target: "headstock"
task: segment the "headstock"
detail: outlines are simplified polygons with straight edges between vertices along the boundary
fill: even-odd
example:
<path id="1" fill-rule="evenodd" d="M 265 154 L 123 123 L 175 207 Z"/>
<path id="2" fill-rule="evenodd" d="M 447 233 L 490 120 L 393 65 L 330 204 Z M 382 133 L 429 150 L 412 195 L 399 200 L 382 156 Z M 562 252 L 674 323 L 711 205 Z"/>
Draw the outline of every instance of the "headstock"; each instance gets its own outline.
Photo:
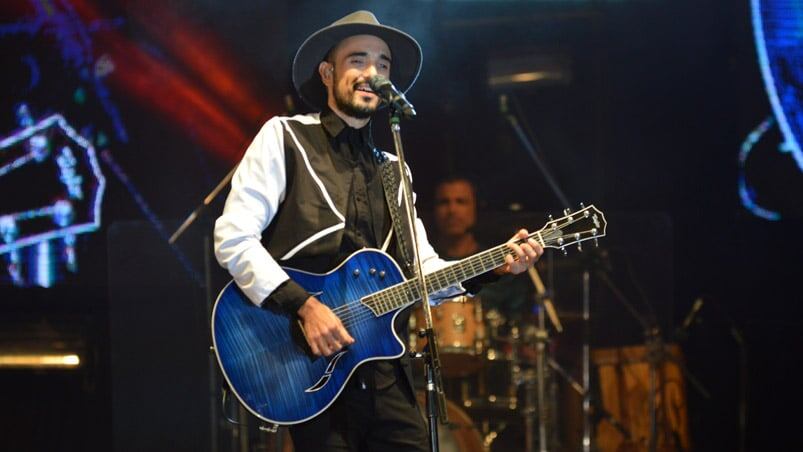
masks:
<path id="1" fill-rule="evenodd" d="M 578 250 L 582 250 L 582 242 L 589 240 L 594 240 L 596 246 L 598 238 L 606 235 L 607 223 L 603 213 L 592 205 L 586 207 L 581 204 L 581 209 L 573 213 L 568 209 L 564 210 L 564 216 L 554 219 L 550 216 L 550 220 L 539 230 L 530 235 L 545 248 L 555 248 L 567 253 L 566 247 L 574 244 L 578 245 Z"/>

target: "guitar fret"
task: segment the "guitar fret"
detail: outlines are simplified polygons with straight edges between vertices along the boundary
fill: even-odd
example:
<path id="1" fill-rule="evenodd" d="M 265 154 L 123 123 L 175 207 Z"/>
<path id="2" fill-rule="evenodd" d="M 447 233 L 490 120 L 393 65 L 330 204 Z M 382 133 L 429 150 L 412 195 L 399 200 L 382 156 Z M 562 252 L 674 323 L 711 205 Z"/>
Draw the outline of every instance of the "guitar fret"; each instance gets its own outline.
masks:
<path id="1" fill-rule="evenodd" d="M 501 244 L 435 271 L 425 276 L 427 285 L 427 291 L 431 294 L 491 270 L 504 264 L 506 255 L 512 253 L 507 244 Z M 515 243 L 522 244 L 531 238 L 535 240 L 544 247 L 551 246 L 558 242 L 562 247 L 567 236 L 565 228 L 584 219 L 594 221 L 592 233 L 594 237 L 604 235 L 604 217 L 600 218 L 601 214 L 591 212 L 595 215 L 591 219 L 588 211 L 583 215 L 576 214 L 549 223 L 541 229 L 532 233 L 525 239 L 515 239 Z M 383 314 L 425 298 L 427 294 L 421 294 L 417 279 L 411 279 L 383 290 L 374 297 L 367 298 L 366 302 L 376 313 Z M 601 228 L 602 234 L 598 232 Z"/>

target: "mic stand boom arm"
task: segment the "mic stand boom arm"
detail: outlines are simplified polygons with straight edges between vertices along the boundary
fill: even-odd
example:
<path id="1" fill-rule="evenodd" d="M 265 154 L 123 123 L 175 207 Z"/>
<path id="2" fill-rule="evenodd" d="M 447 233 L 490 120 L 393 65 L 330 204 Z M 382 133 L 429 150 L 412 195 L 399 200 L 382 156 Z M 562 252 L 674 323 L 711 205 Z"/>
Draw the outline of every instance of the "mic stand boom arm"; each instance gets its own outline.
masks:
<path id="1" fill-rule="evenodd" d="M 178 238 L 200 215 L 215 199 L 220 192 L 226 187 L 231 180 L 239 164 L 233 167 L 230 171 L 218 184 L 204 199 L 202 203 L 193 211 L 169 238 L 169 244 L 174 244 Z"/>

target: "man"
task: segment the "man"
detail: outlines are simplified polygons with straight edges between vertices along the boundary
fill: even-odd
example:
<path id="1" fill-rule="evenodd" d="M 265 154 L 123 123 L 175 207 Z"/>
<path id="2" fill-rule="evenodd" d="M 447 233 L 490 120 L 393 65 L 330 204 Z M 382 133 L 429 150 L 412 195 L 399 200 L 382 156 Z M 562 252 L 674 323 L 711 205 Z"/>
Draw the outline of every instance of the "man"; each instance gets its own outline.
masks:
<path id="1" fill-rule="evenodd" d="M 370 88 L 368 80 L 376 74 L 389 78 L 404 92 L 415 82 L 421 65 L 421 49 L 417 42 L 403 31 L 380 24 L 371 12 L 357 11 L 312 34 L 300 47 L 293 62 L 293 83 L 304 101 L 322 112 L 315 114 L 273 118 L 264 125 L 246 152 L 234 176 L 223 213 L 215 225 L 215 255 L 250 300 L 260 306 L 277 306 L 301 321 L 308 345 L 315 355 L 328 356 L 355 342 L 338 317 L 327 307 L 289 278 L 278 264 L 314 272 L 326 272 L 356 250 L 366 247 L 381 248 L 401 262 L 404 254 L 393 227 L 384 192 L 379 160 L 390 155 L 374 152 L 370 131 L 370 118 L 380 107 L 380 99 Z M 427 433 L 410 385 L 409 362 L 405 358 L 386 361 L 371 361 L 359 367 L 334 403 L 318 416 L 289 428 L 296 450 L 428 450 Z M 494 271 L 500 274 L 524 272 L 544 251 L 531 239 L 520 246 L 511 243 L 505 265 Z M 421 240 L 419 250 L 421 262 L 426 272 L 446 265 L 428 244 L 420 219 L 415 225 Z M 397 316 L 396 331 L 404 331 L 410 312 Z M 520 231 L 515 238 L 526 238 L 526 231 Z"/>
<path id="2" fill-rule="evenodd" d="M 444 258 L 458 259 L 472 255 L 482 250 L 481 246 L 477 240 L 473 231 L 476 221 L 476 193 L 473 185 L 468 179 L 461 177 L 452 177 L 442 181 L 436 186 L 435 193 L 434 219 L 437 230 L 435 243 L 439 254 Z"/>

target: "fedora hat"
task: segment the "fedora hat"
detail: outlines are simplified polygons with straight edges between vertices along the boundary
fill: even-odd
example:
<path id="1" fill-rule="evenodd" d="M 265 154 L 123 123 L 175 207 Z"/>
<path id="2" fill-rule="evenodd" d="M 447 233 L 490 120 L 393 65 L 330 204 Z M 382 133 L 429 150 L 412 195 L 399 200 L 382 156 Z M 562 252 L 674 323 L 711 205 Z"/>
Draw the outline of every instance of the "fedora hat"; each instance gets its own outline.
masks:
<path id="1" fill-rule="evenodd" d="M 318 66 L 326 57 L 328 52 L 342 40 L 351 36 L 364 34 L 376 36 L 383 40 L 389 47 L 392 59 L 390 79 L 399 90 L 406 92 L 413 84 L 418 76 L 422 61 L 422 51 L 417 41 L 406 33 L 395 28 L 380 24 L 374 14 L 368 11 L 363 10 L 354 12 L 315 32 L 305 40 L 296 53 L 292 67 L 293 84 L 301 97 L 308 105 L 320 110 L 327 104 L 327 94 L 318 72 Z"/>

